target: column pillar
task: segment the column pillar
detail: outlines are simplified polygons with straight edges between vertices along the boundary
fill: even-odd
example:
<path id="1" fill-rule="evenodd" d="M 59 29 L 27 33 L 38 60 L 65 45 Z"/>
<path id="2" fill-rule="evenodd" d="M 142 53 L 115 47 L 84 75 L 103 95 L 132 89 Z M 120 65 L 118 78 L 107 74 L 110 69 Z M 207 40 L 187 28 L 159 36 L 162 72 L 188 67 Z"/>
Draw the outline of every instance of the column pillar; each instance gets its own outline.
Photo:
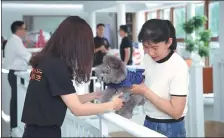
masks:
<path id="1" fill-rule="evenodd" d="M 145 13 L 143 12 L 137 12 L 136 15 L 136 31 L 137 29 L 135 36 L 136 42 L 138 42 L 138 36 L 141 30 L 142 26 L 145 22 Z M 142 43 L 138 43 L 139 45 L 139 49 L 141 56 L 141 62 L 144 55 L 144 52 L 143 48 Z"/>
<path id="2" fill-rule="evenodd" d="M 125 25 L 126 23 L 126 9 L 125 4 L 118 4 L 116 8 L 117 8 L 117 30 L 119 30 L 120 25 Z M 118 35 L 118 49 L 119 49 L 121 41 L 121 37 L 119 36 L 119 32 L 117 35 Z"/>
<path id="3" fill-rule="evenodd" d="M 136 28 L 137 32 L 136 33 L 136 37 L 137 39 L 135 40 L 138 40 L 138 35 L 142 27 L 142 26 L 145 22 L 145 13 L 143 12 L 137 12 L 136 15 Z"/>
<path id="4" fill-rule="evenodd" d="M 213 66 L 213 85 L 214 101 L 213 110 L 214 108 L 213 114 L 214 112 L 214 120 L 224 122 L 224 112 L 223 108 L 224 102 L 224 54 L 223 56 L 224 50 L 224 29 L 222 29 L 223 27 L 224 18 L 221 16 L 223 16 L 224 8 L 224 3 L 223 1 L 219 1 L 219 39 L 219 55 L 218 53 L 215 57 L 215 60 Z"/>
<path id="5" fill-rule="evenodd" d="M 91 14 L 90 12 L 90 26 L 92 29 L 94 38 L 96 35 L 96 12 L 92 12 Z"/>
<path id="6" fill-rule="evenodd" d="M 190 85 L 188 101 L 188 112 L 186 116 L 186 125 L 187 137 L 193 137 L 191 136 L 200 137 L 204 137 L 204 109 L 203 90 L 203 84 L 202 79 L 203 81 L 202 71 L 202 67 L 200 64 L 200 57 L 199 59 L 196 53 L 194 57 L 192 57 L 193 63 L 190 70 Z M 195 16 L 195 4 L 191 3 L 187 3 L 187 20 Z M 195 39 L 195 34 L 190 35 L 192 36 L 186 36 L 192 38 L 190 39 Z M 191 56 L 191 55 L 192 54 L 188 55 Z"/>

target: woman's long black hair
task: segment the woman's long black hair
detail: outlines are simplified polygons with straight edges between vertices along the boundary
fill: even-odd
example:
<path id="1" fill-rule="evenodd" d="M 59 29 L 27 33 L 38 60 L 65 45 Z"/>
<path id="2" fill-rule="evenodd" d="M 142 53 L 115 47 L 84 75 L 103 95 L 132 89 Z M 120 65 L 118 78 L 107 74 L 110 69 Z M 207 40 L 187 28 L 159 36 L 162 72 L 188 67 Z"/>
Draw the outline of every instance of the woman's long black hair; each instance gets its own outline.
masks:
<path id="1" fill-rule="evenodd" d="M 44 48 L 39 52 L 33 55 L 30 61 L 31 66 L 35 68 L 39 62 L 43 57 L 47 55 L 51 55 L 59 57 L 66 63 L 71 71 L 72 71 L 75 78 L 76 82 L 80 83 L 89 81 L 90 77 L 93 59 L 94 52 L 94 48 L 93 33 L 91 29 L 91 28 L 86 21 L 81 18 L 77 16 L 71 16 L 69 17 L 68 17 L 63 21 L 52 35 L 51 37 Z"/>

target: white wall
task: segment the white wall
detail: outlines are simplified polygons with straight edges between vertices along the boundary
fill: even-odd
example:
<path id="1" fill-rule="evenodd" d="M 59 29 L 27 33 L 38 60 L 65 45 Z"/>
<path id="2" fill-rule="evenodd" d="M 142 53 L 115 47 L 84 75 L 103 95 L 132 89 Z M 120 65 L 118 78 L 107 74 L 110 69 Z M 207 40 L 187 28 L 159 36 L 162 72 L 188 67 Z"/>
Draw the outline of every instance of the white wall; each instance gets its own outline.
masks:
<path id="1" fill-rule="evenodd" d="M 33 16 L 33 30 L 38 30 L 42 29 L 47 32 L 54 31 L 58 26 L 67 16 Z M 111 34 L 110 32 L 111 39 L 111 46 L 114 47 L 118 47 L 114 44 L 117 44 L 117 40 L 116 35 L 117 35 L 116 22 L 116 15 L 111 13 L 96 13 L 96 26 L 99 23 L 110 24 L 111 28 Z M 78 15 L 87 21 L 87 23 L 91 24 L 90 23 L 90 14 L 84 14 L 80 15 L 80 14 Z"/>
<path id="2" fill-rule="evenodd" d="M 68 10 L 61 10 L 57 11 L 49 9 L 39 10 L 28 10 L 22 9 L 24 10 L 19 9 L 15 9 L 11 8 L 10 9 L 2 8 L 2 36 L 6 39 L 10 37 L 11 33 L 10 27 L 13 22 L 17 20 L 23 20 L 23 16 L 36 16 L 33 23 L 35 24 L 33 25 L 34 29 L 38 29 L 42 28 L 48 30 L 52 30 L 56 28 L 61 22 L 64 19 L 68 16 L 71 15 L 76 15 L 81 17 L 87 21 L 88 23 L 88 13 L 77 11 L 78 12 L 72 11 L 70 9 L 70 13 Z M 56 12 L 53 12 L 54 11 Z M 69 13 L 71 14 L 68 14 Z"/>
<path id="3" fill-rule="evenodd" d="M 46 16 L 33 16 L 33 29 L 34 31 L 37 30 L 43 29 L 44 31 L 49 32 L 54 32 L 55 30 L 65 18 L 69 17 L 67 16 L 50 16 L 44 15 Z M 76 16 L 79 16 L 88 22 L 88 15 L 84 13 L 83 14 L 79 14 Z"/>
<path id="4" fill-rule="evenodd" d="M 61 16 L 57 17 L 57 16 L 52 17 L 50 16 L 33 16 L 33 26 L 32 30 L 34 31 L 42 29 L 47 32 L 54 32 L 55 30 L 59 25 L 66 17 L 67 16 Z"/>
<path id="5" fill-rule="evenodd" d="M 54 31 L 58 26 L 67 16 L 68 15 L 62 15 L 58 16 L 54 15 L 34 15 L 33 20 L 33 30 L 38 30 L 42 29 L 45 31 Z M 3 8 L 2 13 L 2 34 L 4 37 L 6 39 L 10 37 L 11 33 L 10 27 L 12 23 L 16 20 L 23 20 L 23 16 L 29 14 L 20 12 L 13 10 L 4 10 Z M 109 24 L 110 24 L 111 28 L 111 34 L 110 34 L 112 42 L 111 41 L 111 46 L 113 47 L 117 47 L 117 39 L 116 18 L 116 14 L 104 13 L 96 13 L 96 24 L 100 23 Z M 84 13 L 78 13 L 77 15 L 84 19 L 89 23 L 89 18 L 90 14 L 86 13 L 82 12 Z M 28 15 L 31 16 L 33 15 Z"/>
<path id="6" fill-rule="evenodd" d="M 17 20 L 23 20 L 23 16 L 22 14 L 15 11 L 8 11 L 2 10 L 2 36 L 6 39 L 8 39 L 12 33 L 11 34 L 11 29 L 10 27 L 13 22 Z"/>
<path id="7" fill-rule="evenodd" d="M 11 33 L 10 27 L 12 23 L 16 20 L 23 20 L 23 16 L 34 16 L 33 20 L 33 24 L 32 26 L 33 30 L 37 30 L 42 29 L 45 31 L 54 31 L 58 26 L 67 16 L 72 15 L 77 15 L 81 17 L 87 21 L 89 24 L 90 22 L 90 13 L 79 11 L 73 11 L 66 9 L 62 10 L 44 9 L 43 10 L 39 9 L 34 10 L 28 9 L 22 9 L 6 8 L 2 8 L 2 34 L 6 39 L 10 37 Z M 117 25 L 116 18 L 116 14 L 114 13 L 98 13 L 100 12 L 96 13 L 96 24 L 100 23 L 109 24 L 110 24 L 111 28 L 111 35 L 110 33 L 111 39 L 111 46 L 114 47 L 118 47 L 117 44 L 117 28 L 116 23 Z"/>

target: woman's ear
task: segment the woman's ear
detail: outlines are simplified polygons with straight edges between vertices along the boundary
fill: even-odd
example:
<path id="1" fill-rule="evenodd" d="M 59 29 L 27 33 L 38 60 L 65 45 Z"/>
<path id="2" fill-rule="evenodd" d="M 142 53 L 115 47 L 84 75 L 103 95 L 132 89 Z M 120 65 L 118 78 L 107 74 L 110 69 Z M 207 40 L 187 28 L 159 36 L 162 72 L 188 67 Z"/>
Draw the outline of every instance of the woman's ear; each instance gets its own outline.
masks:
<path id="1" fill-rule="evenodd" d="M 172 45 L 173 41 L 173 39 L 171 38 L 169 38 L 167 44 L 167 48 L 168 48 Z"/>

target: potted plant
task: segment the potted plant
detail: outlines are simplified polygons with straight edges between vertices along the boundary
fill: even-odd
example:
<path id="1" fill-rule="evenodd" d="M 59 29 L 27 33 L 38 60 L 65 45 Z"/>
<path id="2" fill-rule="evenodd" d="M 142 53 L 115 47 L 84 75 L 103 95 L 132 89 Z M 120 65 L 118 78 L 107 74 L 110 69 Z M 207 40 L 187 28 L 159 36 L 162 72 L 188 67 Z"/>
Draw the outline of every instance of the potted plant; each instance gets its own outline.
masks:
<path id="1" fill-rule="evenodd" d="M 189 66 L 191 66 L 192 60 L 192 53 L 195 53 L 201 57 L 199 58 L 204 58 L 208 56 L 209 54 L 209 44 L 211 36 L 211 34 L 210 30 L 207 30 L 203 28 L 205 23 L 207 19 L 205 16 L 194 16 L 184 23 L 182 26 L 186 34 L 185 42 L 186 44 L 185 50 L 188 52 L 188 57 L 186 58 L 185 59 Z"/>

